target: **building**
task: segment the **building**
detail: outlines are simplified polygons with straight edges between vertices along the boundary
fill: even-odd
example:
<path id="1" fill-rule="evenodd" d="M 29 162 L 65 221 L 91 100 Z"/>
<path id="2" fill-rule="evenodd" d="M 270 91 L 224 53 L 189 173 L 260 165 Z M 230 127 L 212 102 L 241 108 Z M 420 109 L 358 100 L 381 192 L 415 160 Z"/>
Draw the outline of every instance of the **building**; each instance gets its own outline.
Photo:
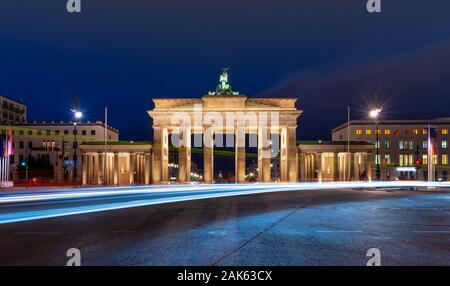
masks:
<path id="1" fill-rule="evenodd" d="M 204 173 L 203 178 L 205 183 L 212 183 L 214 179 L 214 146 L 213 142 L 217 136 L 228 135 L 234 136 L 235 160 L 235 182 L 246 182 L 246 142 L 247 134 L 257 138 L 258 158 L 258 182 L 272 182 L 271 168 L 270 143 L 272 136 L 278 136 L 280 144 L 280 182 L 296 182 L 298 178 L 298 155 L 296 135 L 297 121 L 303 111 L 296 109 L 297 98 L 250 98 L 232 89 L 228 81 L 228 74 L 225 68 L 219 78 L 219 83 L 215 91 L 209 92 L 201 98 L 190 98 L 154 99 L 155 108 L 148 112 L 153 121 L 154 138 L 153 143 L 153 160 L 152 177 L 155 184 L 169 182 L 169 137 L 176 134 L 183 143 L 179 151 L 178 168 L 178 181 L 182 183 L 190 182 L 191 165 L 191 134 L 198 137 L 203 136 Z M 276 121 L 271 117 L 276 114 Z M 179 119 L 183 119 L 181 124 Z"/>
<path id="2" fill-rule="evenodd" d="M 7 130 L 7 131 L 0 135 L 0 187 L 13 187 L 13 181 L 11 181 L 10 174 L 9 169 L 10 171 L 10 166 L 9 157 L 14 155 L 13 146 L 13 142 L 11 132 L 11 130 Z"/>
<path id="3" fill-rule="evenodd" d="M 12 179 L 17 182 L 25 181 L 26 178 L 50 182 L 76 182 L 79 178 L 78 173 L 79 163 L 75 164 L 81 156 L 81 152 L 78 147 L 82 142 L 104 141 L 105 137 L 105 126 L 102 121 L 92 122 L 81 122 L 76 124 L 73 122 L 37 122 L 18 124 L 0 126 L 1 131 L 4 135 L 10 128 L 13 140 L 14 155 L 10 156 L 10 167 Z M 119 141 L 119 131 L 109 126 L 107 136 L 108 141 Z"/>
<path id="4" fill-rule="evenodd" d="M 440 118 L 429 120 L 383 120 L 379 121 L 378 130 L 375 130 L 375 122 L 372 120 L 358 120 L 350 121 L 350 128 L 347 122 L 337 127 L 332 130 L 332 141 L 347 141 L 348 137 L 352 141 L 368 142 L 379 147 L 380 157 L 374 156 L 374 164 L 379 163 L 381 167 L 381 178 L 389 180 L 392 179 L 413 179 L 428 180 L 428 175 L 427 166 L 430 161 L 428 157 L 428 125 L 430 124 L 432 128 L 436 128 L 436 135 L 433 139 L 434 145 L 434 154 L 431 160 L 436 167 L 435 178 L 438 180 L 448 181 L 449 166 L 450 118 Z M 376 142 L 376 132 L 377 132 L 380 139 Z M 420 168 L 416 173 L 416 162 Z"/>
<path id="5" fill-rule="evenodd" d="M 86 142 L 79 146 L 82 154 L 82 185 L 116 185 L 120 186 L 133 185 L 147 185 L 151 183 L 152 145 L 148 142 L 118 141 L 113 142 L 108 142 L 105 146 L 104 142 Z"/>
<path id="6" fill-rule="evenodd" d="M 309 182 L 346 181 L 371 180 L 373 175 L 371 171 L 373 164 L 373 145 L 369 143 L 354 141 L 350 142 L 336 141 L 320 141 L 300 141 L 298 145 L 299 156 L 299 181 Z"/>
<path id="7" fill-rule="evenodd" d="M 173 182 L 186 183 L 197 180 L 207 183 L 224 182 L 230 179 L 236 182 L 276 182 L 369 180 L 373 177 L 371 171 L 373 164 L 373 145 L 366 142 L 352 142 L 348 145 L 343 142 L 305 141 L 297 142 L 296 137 L 297 120 L 303 112 L 296 107 L 296 98 L 250 98 L 233 90 L 228 82 L 227 69 L 221 73 L 216 91 L 210 92 L 200 98 L 153 99 L 156 107 L 148 112 L 153 121 L 154 138 L 152 143 L 119 141 L 105 145 L 100 142 L 84 143 L 81 147 L 82 154 L 83 185 L 94 185 L 109 184 L 118 185 L 141 184 L 161 184 Z M 234 156 L 235 173 L 225 178 L 221 171 L 214 173 L 214 164 L 220 164 L 223 160 L 214 160 L 214 154 L 221 156 Z M 203 160 L 203 173 L 192 163 L 192 154 L 199 154 Z M 232 146 L 223 146 L 223 140 L 232 142 Z M 223 147 L 234 148 L 234 152 L 222 150 Z M 255 153 L 248 153 L 246 147 L 255 149 Z"/>
<path id="8" fill-rule="evenodd" d="M 0 125 L 17 124 L 22 124 L 27 122 L 27 106 L 22 103 L 4 96 L 0 96 Z"/>

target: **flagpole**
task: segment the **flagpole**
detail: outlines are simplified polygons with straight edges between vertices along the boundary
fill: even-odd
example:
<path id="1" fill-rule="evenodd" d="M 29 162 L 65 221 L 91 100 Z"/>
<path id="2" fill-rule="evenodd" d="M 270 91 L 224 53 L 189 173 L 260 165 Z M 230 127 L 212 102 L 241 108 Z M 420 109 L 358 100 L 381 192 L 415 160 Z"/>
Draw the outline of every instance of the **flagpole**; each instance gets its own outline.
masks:
<path id="1" fill-rule="evenodd" d="M 107 182 L 107 162 L 106 158 L 107 154 L 107 149 L 108 131 L 108 109 L 109 108 L 105 107 L 105 120 L 104 139 L 104 154 L 103 158 L 104 162 L 103 163 L 104 179 L 104 183 L 106 186 Z"/>

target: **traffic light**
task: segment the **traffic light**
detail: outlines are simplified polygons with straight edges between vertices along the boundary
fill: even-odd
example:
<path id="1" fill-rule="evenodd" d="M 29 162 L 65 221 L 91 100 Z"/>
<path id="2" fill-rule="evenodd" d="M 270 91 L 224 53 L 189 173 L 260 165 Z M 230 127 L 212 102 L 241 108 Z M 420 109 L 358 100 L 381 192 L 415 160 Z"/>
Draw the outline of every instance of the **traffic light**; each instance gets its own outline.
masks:
<path id="1" fill-rule="evenodd" d="M 416 160 L 415 164 L 416 168 L 416 170 L 417 170 L 421 169 L 422 165 L 422 162 L 420 160 Z"/>

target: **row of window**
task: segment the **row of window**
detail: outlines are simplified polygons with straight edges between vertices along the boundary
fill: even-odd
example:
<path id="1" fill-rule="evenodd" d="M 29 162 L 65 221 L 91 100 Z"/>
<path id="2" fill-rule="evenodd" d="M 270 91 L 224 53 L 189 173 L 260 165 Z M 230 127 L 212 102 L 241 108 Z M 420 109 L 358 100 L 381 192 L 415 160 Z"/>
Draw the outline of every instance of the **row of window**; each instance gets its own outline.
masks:
<path id="1" fill-rule="evenodd" d="M 414 141 L 399 141 L 399 150 L 406 151 L 411 151 L 415 150 Z M 441 148 L 443 149 L 447 149 L 448 147 L 448 141 L 444 140 L 443 139 L 440 143 Z M 384 148 L 386 149 L 390 149 L 391 147 L 391 141 L 385 139 L 384 144 Z M 428 141 L 423 141 L 422 144 L 422 148 L 427 150 L 428 146 Z M 375 148 L 381 148 L 380 141 L 376 141 L 375 144 Z M 439 142 L 438 141 L 434 141 L 434 147 L 438 147 Z"/>
<path id="2" fill-rule="evenodd" d="M 47 135 L 59 135 L 63 134 L 65 135 L 69 135 L 69 130 L 64 130 L 61 132 L 60 130 L 56 130 L 52 132 L 51 130 L 41 131 L 43 130 L 29 130 L 25 132 L 25 130 L 21 130 L 15 131 L 17 130 L 12 130 L 12 135 L 18 135 L 23 136 L 26 134 L 30 136 L 37 135 L 39 136 L 44 134 Z M 85 136 L 88 135 L 88 130 L 81 130 L 81 135 Z M 89 133 L 92 137 L 96 135 L 96 130 L 92 129 Z M 78 130 L 72 130 L 72 135 L 78 135 Z M 5 129 L 1 132 L 5 133 Z"/>
<path id="3" fill-rule="evenodd" d="M 399 166 L 414 166 L 415 164 L 415 159 L 414 161 L 415 155 L 408 154 L 410 155 L 407 155 L 403 154 L 399 155 Z M 443 165 L 448 165 L 448 155 L 443 153 L 440 157 L 440 164 Z M 388 164 L 392 164 L 392 156 L 389 154 L 385 154 L 384 157 L 384 163 L 390 165 Z M 424 154 L 423 156 L 422 154 L 422 164 L 427 165 L 428 163 L 428 155 Z M 432 156 L 433 164 L 436 164 L 435 165 L 439 164 L 439 159 L 438 155 L 434 155 Z M 375 164 L 381 164 L 381 155 L 376 155 L 375 158 Z"/>
<path id="4" fill-rule="evenodd" d="M 55 140 L 43 140 L 42 143 L 42 147 L 48 150 L 52 150 L 57 147 L 56 144 Z M 19 141 L 18 147 L 19 149 L 23 149 L 25 148 L 25 144 L 24 141 Z M 32 141 L 28 141 L 28 149 L 32 149 L 33 147 L 33 143 Z M 77 143 L 75 140 L 73 143 L 72 141 L 73 148 L 76 149 L 77 147 Z M 13 142 L 13 148 L 15 148 L 15 142 Z"/>
<path id="5" fill-rule="evenodd" d="M 384 129 L 383 133 L 385 134 L 383 135 L 392 135 L 390 134 L 398 135 L 402 134 L 407 135 L 419 135 L 421 132 L 423 135 L 427 135 L 428 131 L 428 129 L 422 129 L 421 131 L 418 129 L 414 129 L 410 130 L 408 129 L 404 129 L 401 133 L 400 129 L 395 129 L 393 130 L 389 129 Z M 374 131 L 376 130 L 368 129 L 364 129 L 365 135 L 371 135 L 376 132 Z M 444 128 L 440 130 L 440 134 L 443 135 L 448 135 L 450 131 L 446 128 Z M 355 132 L 356 135 L 363 135 L 363 129 L 356 129 Z M 380 135 L 382 134 L 382 130 L 377 128 L 376 133 Z M 439 133 L 437 129 L 435 133 Z"/>
<path id="6" fill-rule="evenodd" d="M 19 164 L 24 163 L 25 156 L 23 155 L 14 156 L 16 155 L 10 155 L 10 164 Z M 40 156 L 42 159 L 43 155 L 47 160 L 48 163 L 50 159 L 50 158 L 48 154 L 41 154 L 37 156 Z M 77 155 L 72 155 L 72 160 L 77 161 Z M 70 158 L 67 155 L 64 159 L 66 160 Z M 30 154 L 28 157 L 28 161 L 30 160 L 31 156 Z M 18 160 L 16 162 L 16 156 Z"/>

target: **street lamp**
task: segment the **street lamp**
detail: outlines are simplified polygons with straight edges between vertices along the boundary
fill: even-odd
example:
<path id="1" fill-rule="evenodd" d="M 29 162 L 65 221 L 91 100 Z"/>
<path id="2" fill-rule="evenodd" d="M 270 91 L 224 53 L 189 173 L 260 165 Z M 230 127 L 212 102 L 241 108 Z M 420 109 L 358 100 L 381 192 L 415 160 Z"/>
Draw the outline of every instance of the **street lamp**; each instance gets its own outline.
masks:
<path id="1" fill-rule="evenodd" d="M 376 179 L 379 180 L 381 179 L 380 160 L 381 161 L 379 149 L 380 145 L 379 138 L 378 126 L 379 122 L 379 116 L 382 110 L 381 108 L 373 108 L 369 113 L 370 117 L 374 119 L 375 121 L 375 130 L 376 140 L 375 144 L 376 154 Z"/>
<path id="2" fill-rule="evenodd" d="M 74 124 L 75 138 L 74 144 L 75 142 L 74 149 L 75 149 L 74 152 L 74 176 L 77 181 L 78 179 L 78 165 L 77 167 L 78 162 L 78 158 L 77 151 L 78 147 L 77 134 L 78 134 L 77 130 L 77 126 L 79 121 L 83 116 L 82 111 L 72 110 L 74 115 L 75 120 Z"/>

